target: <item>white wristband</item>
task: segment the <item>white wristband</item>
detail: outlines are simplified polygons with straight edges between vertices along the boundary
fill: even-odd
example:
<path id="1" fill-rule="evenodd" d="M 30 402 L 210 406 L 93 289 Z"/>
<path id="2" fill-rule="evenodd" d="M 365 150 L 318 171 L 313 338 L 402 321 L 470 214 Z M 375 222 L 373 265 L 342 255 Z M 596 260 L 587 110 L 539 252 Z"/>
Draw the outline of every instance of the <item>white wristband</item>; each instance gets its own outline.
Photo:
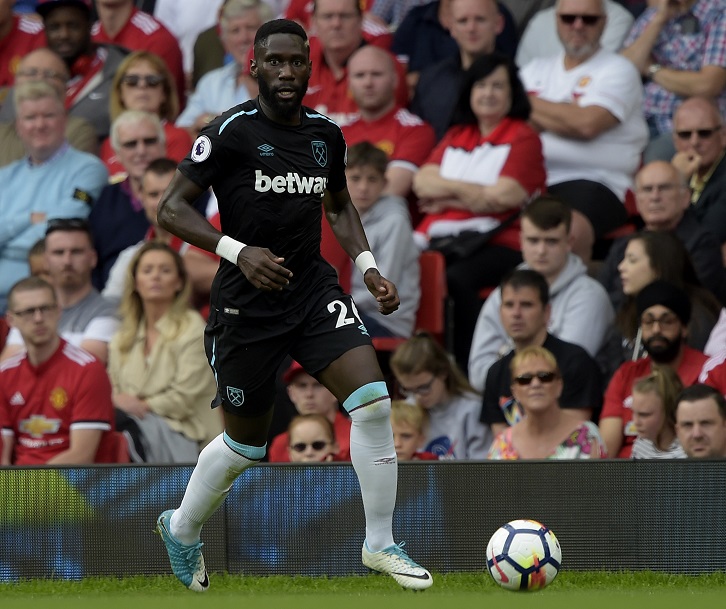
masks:
<path id="1" fill-rule="evenodd" d="M 239 253 L 246 245 L 226 235 L 223 235 L 218 242 L 215 250 L 216 254 L 237 266 Z"/>
<path id="2" fill-rule="evenodd" d="M 378 270 L 375 259 L 373 255 L 370 251 L 363 251 L 357 256 L 355 260 L 355 264 L 359 271 L 363 274 L 368 270 L 372 268 Z"/>

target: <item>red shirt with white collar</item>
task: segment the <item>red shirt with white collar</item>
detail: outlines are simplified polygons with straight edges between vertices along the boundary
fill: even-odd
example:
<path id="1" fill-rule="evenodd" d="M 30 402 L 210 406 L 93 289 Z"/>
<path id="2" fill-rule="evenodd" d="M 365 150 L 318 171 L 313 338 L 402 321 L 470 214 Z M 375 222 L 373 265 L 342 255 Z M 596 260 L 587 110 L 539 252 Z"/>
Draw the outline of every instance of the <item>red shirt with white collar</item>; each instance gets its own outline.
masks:
<path id="1" fill-rule="evenodd" d="M 13 465 L 21 466 L 46 464 L 53 457 L 70 448 L 70 432 L 75 429 L 94 429 L 104 432 L 95 459 L 97 463 L 114 462 L 113 443 L 109 433 L 114 429 L 114 412 L 111 397 L 111 385 L 103 364 L 86 351 L 61 340 L 59 347 L 49 359 L 36 367 L 30 363 L 24 351 L 0 364 L 0 421 L 4 438 L 15 437 Z"/>
<path id="2" fill-rule="evenodd" d="M 367 121 L 358 115 L 353 121 L 342 128 L 346 143 L 349 147 L 360 142 L 369 141 L 387 154 L 391 165 L 405 166 L 415 171 L 424 163 L 431 153 L 436 143 L 436 138 L 433 128 L 419 117 L 413 114 L 403 107 L 397 106 L 385 115 L 373 121 Z"/>
<path id="3" fill-rule="evenodd" d="M 126 23 L 116 36 L 110 37 L 99 20 L 94 24 L 91 31 L 93 41 L 99 43 L 108 43 L 117 45 L 133 51 L 142 50 L 151 52 L 159 56 L 164 60 L 176 83 L 181 109 L 185 102 L 185 82 L 181 49 L 175 36 L 159 21 L 152 16 L 133 7 L 131 15 Z"/>
<path id="4" fill-rule="evenodd" d="M 0 40 L 0 87 L 9 87 L 13 85 L 18 66 L 24 56 L 36 49 L 46 46 L 43 23 L 24 16 L 14 15 L 12 28 L 6 37 Z"/>
<path id="5" fill-rule="evenodd" d="M 313 67 L 306 95 L 303 100 L 303 104 L 316 110 L 332 119 L 342 127 L 353 120 L 357 116 L 358 108 L 348 88 L 348 78 L 347 65 L 343 67 L 342 71 L 338 77 L 327 64 L 321 43 L 318 38 L 312 37 L 310 41 L 310 57 Z M 408 90 L 405 77 L 405 67 L 394 57 L 394 63 L 398 77 L 398 84 L 396 92 L 396 101 L 399 106 L 408 106 Z M 388 46 L 385 41 L 378 38 L 369 42 L 364 38 L 360 45 L 370 44 L 388 50 Z"/>

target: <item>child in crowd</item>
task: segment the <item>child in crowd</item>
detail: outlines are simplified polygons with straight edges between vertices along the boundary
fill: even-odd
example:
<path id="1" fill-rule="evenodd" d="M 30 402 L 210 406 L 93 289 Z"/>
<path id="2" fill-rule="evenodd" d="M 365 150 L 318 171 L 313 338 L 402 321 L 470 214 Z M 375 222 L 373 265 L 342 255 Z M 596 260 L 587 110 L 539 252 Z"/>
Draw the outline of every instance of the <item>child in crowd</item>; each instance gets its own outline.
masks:
<path id="1" fill-rule="evenodd" d="M 676 436 L 675 427 L 675 415 L 677 404 L 677 398 L 683 386 L 677 372 L 668 366 L 654 367 L 651 374 L 635 382 L 632 391 L 632 423 L 638 435 L 633 444 L 631 459 L 653 459 L 687 458 Z"/>
<path id="2" fill-rule="evenodd" d="M 289 439 L 288 451 L 289 461 L 293 463 L 316 462 L 328 462 L 336 460 L 350 460 L 340 458 L 338 445 L 335 439 L 333 426 L 327 418 L 321 415 L 313 414 L 295 416 L 290 423 L 287 432 Z"/>
<path id="3" fill-rule="evenodd" d="M 414 242 L 410 217 L 406 200 L 397 196 L 385 194 L 386 182 L 385 174 L 388 163 L 386 154 L 369 142 L 363 142 L 349 147 L 347 155 L 346 178 L 351 199 L 359 214 L 371 248 L 382 274 L 395 284 L 400 294 L 405 294 L 407 298 L 402 298 L 400 307 L 393 315 L 379 316 L 377 301 L 372 298 L 361 273 L 354 267 L 351 271 L 351 294 L 354 299 L 361 319 L 372 337 L 410 337 L 413 330 L 420 297 L 419 278 L 419 251 Z"/>
<path id="4" fill-rule="evenodd" d="M 417 404 L 413 404 L 402 400 L 392 400 L 391 421 L 393 432 L 395 449 L 399 461 L 422 460 L 438 460 L 438 456 L 432 453 L 418 450 L 419 447 L 424 445 L 426 437 L 426 430 L 428 422 L 428 413 Z"/>
<path id="5" fill-rule="evenodd" d="M 446 351 L 428 333 L 419 333 L 398 347 L 391 357 L 390 366 L 396 378 L 400 392 L 409 401 L 417 404 L 427 411 L 429 422 L 424 449 L 435 454 L 441 459 L 485 459 L 492 440 L 491 430 L 479 420 L 482 402 L 481 398 L 471 387 L 466 377 Z"/>

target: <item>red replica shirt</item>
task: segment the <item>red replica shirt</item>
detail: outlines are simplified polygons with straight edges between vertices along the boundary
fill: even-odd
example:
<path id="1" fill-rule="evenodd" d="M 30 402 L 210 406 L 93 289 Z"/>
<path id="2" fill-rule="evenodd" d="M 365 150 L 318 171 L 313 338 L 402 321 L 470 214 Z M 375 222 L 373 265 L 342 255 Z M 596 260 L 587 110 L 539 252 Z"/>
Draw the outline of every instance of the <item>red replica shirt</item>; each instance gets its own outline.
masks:
<path id="1" fill-rule="evenodd" d="M 181 51 L 178 41 L 170 31 L 151 15 L 134 8 L 128 21 L 115 37 L 110 37 L 105 31 L 99 20 L 92 27 L 91 33 L 93 42 L 114 44 L 133 51 L 144 50 L 154 53 L 163 59 L 175 80 L 180 103 L 180 109 L 183 109 L 185 102 L 185 82 Z"/>
<path id="2" fill-rule="evenodd" d="M 449 148 L 460 149 L 468 153 L 475 154 L 479 148 L 487 146 L 494 147 L 508 147 L 508 153 L 499 174 L 516 180 L 531 196 L 538 191 L 546 192 L 546 174 L 541 142 L 538 134 L 524 121 L 518 119 L 504 118 L 494 130 L 487 136 L 482 135 L 477 125 L 462 125 L 453 127 L 448 131 L 427 160 L 426 164 L 441 165 L 445 151 Z M 428 214 L 415 231 L 426 234 L 433 223 L 443 221 L 462 221 L 477 217 L 473 212 L 457 209 L 449 209 L 437 214 Z M 519 229 L 518 220 L 492 238 L 491 243 L 516 250 L 520 250 Z M 513 211 L 508 211 L 497 214 L 482 214 L 501 220 L 507 218 Z"/>
<path id="3" fill-rule="evenodd" d="M 321 43 L 318 38 L 310 38 L 310 57 L 313 67 L 312 73 L 303 103 L 327 116 L 342 126 L 350 122 L 356 117 L 358 109 L 348 88 L 347 66 L 338 79 L 326 63 Z M 399 106 L 406 106 L 408 102 L 408 90 L 405 78 L 405 69 L 399 60 L 394 61 L 398 74 L 398 86 L 396 92 L 396 101 Z M 361 44 L 372 44 L 387 50 L 390 45 L 377 38 L 369 42 L 365 41 Z"/>
<path id="4" fill-rule="evenodd" d="M 714 356 L 707 360 L 703 367 L 697 382 L 708 385 L 716 389 L 722 394 L 726 395 L 726 350 Z"/>
<path id="5" fill-rule="evenodd" d="M 34 50 L 46 46 L 43 23 L 23 16 L 14 15 L 12 28 L 7 36 L 0 40 L 0 87 L 9 87 L 13 85 L 19 62 L 25 55 Z"/>
<path id="6" fill-rule="evenodd" d="M 341 129 L 349 147 L 360 142 L 369 141 L 386 153 L 391 163 L 406 166 L 414 172 L 426 161 L 434 147 L 436 142 L 435 132 L 431 126 L 420 118 L 402 107 L 395 107 L 390 112 L 374 121 L 367 121 L 359 116 Z"/>
<path id="7" fill-rule="evenodd" d="M 75 429 L 96 429 L 104 432 L 96 457 L 95 462 L 114 462 L 113 445 L 109 432 L 114 429 L 114 412 L 111 397 L 111 385 L 104 366 L 89 353 L 62 340 L 52 357 L 37 367 L 32 366 L 24 352 L 0 364 L 0 410 L 4 436 L 14 436 L 15 440 L 13 465 L 41 465 L 70 447 L 70 430 Z"/>
<path id="8" fill-rule="evenodd" d="M 333 458 L 334 461 L 350 461 L 350 437 L 351 421 L 338 411 L 333 426 L 336 440 L 339 447 L 339 451 Z M 287 432 L 283 432 L 275 437 L 271 443 L 268 452 L 268 457 L 270 462 L 290 462 L 288 450 L 289 436 Z"/>
<path id="9" fill-rule="evenodd" d="M 610 382 L 605 393 L 603 407 L 600 418 L 617 417 L 622 419 L 624 440 L 621 448 L 616 457 L 621 458 L 630 458 L 632 450 L 632 445 L 637 435 L 632 422 L 632 387 L 634 382 L 650 374 L 652 361 L 649 356 L 633 362 L 626 362 L 619 367 Z M 684 345 L 683 356 L 677 372 L 685 388 L 697 382 L 700 374 L 708 357 L 699 351 Z"/>

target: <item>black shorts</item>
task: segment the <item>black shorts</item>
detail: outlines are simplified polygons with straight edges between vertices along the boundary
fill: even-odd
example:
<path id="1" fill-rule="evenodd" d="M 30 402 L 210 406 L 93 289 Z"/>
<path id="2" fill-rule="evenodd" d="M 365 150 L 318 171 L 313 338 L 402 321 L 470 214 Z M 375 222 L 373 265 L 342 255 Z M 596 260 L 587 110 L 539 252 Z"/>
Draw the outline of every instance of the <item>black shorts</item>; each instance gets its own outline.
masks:
<path id="1" fill-rule="evenodd" d="M 595 237 L 599 238 L 624 224 L 627 220 L 627 212 L 623 203 L 609 188 L 597 182 L 586 180 L 574 180 L 546 187 L 549 194 L 558 197 L 574 210 L 578 211 L 588 218 L 594 230 Z"/>
<path id="2" fill-rule="evenodd" d="M 269 320 L 243 319 L 241 325 L 220 324 L 216 311 L 211 310 L 205 333 L 205 350 L 217 384 L 217 395 L 211 406 L 222 405 L 224 410 L 241 417 L 254 417 L 262 415 L 273 407 L 276 372 L 288 354 L 300 363 L 310 374 L 315 375 L 349 350 L 364 345 L 373 345 L 368 332 L 360 318 L 351 296 L 344 293 L 338 285 L 325 287 L 317 299 L 312 299 L 301 308 L 279 317 L 280 325 L 271 325 Z"/>

